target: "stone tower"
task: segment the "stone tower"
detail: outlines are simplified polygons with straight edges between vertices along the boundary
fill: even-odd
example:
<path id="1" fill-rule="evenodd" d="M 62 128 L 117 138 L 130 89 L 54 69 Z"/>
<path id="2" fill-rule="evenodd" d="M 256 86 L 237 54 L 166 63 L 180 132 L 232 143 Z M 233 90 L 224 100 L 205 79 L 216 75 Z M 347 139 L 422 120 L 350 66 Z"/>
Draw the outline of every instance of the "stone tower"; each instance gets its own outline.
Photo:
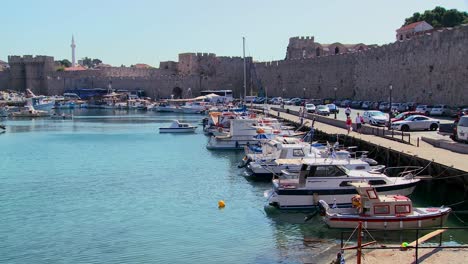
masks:
<path id="1" fill-rule="evenodd" d="M 75 49 L 76 45 L 75 44 L 74 37 L 72 34 L 71 50 L 72 48 L 72 67 L 75 67 L 76 66 L 75 53 Z"/>

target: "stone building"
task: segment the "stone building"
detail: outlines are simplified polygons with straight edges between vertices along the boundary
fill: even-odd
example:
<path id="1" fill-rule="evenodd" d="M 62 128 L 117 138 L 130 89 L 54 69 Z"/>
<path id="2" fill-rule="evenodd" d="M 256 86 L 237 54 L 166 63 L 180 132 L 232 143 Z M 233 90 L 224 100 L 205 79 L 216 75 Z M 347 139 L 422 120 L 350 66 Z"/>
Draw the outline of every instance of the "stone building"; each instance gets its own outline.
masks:
<path id="1" fill-rule="evenodd" d="M 402 27 L 396 30 L 396 37 L 397 41 L 402 41 L 406 39 L 409 39 L 414 36 L 422 34 L 431 30 L 433 30 L 433 27 L 428 23 L 424 21 L 420 21 L 418 22 L 412 23 L 408 25 Z"/>
<path id="2" fill-rule="evenodd" d="M 341 54 L 345 53 L 368 50 L 369 46 L 362 43 L 354 44 L 344 44 L 337 42 L 330 44 L 322 44 L 315 42 L 313 36 L 308 37 L 293 37 L 289 39 L 289 43 L 287 49 L 286 56 L 286 60 L 316 58 L 316 57 Z"/>

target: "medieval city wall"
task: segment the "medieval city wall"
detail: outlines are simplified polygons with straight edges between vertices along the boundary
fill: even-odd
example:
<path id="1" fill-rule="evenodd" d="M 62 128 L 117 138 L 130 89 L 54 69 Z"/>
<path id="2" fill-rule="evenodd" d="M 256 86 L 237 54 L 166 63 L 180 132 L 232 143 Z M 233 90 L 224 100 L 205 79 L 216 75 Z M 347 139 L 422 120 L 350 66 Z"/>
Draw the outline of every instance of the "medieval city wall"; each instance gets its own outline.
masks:
<path id="1" fill-rule="evenodd" d="M 273 96 L 302 97 L 306 87 L 306 97 L 317 98 L 334 98 L 334 87 L 337 87 L 337 98 L 350 98 L 358 100 L 388 100 L 390 96 L 389 85 L 393 86 L 392 97 L 393 101 L 405 102 L 412 101 L 423 103 L 443 103 L 453 105 L 468 104 L 468 99 L 466 95 L 468 88 L 468 25 L 456 28 L 440 30 L 404 41 L 356 52 L 305 59 L 278 61 L 263 63 L 256 63 L 257 76 L 269 95 Z"/>
<path id="2" fill-rule="evenodd" d="M 247 58 L 247 92 L 253 89 L 254 95 L 262 87 L 269 96 L 321 98 L 334 98 L 336 88 L 337 98 L 350 98 L 358 100 L 389 100 L 389 85 L 393 86 L 392 95 L 393 101 L 415 101 L 421 103 L 443 103 L 451 105 L 468 104 L 466 94 L 468 82 L 468 25 L 431 32 L 403 41 L 377 47 L 371 46 L 366 50 L 302 59 L 291 59 L 269 62 L 253 62 L 251 57 Z M 143 89 L 150 97 L 197 96 L 200 90 L 215 89 L 231 89 L 236 97 L 243 95 L 243 59 L 239 57 L 224 57 L 209 53 L 184 53 L 179 55 L 179 62 L 162 62 L 160 68 L 142 69 L 138 68 L 114 67 L 91 70 L 67 72 L 55 72 L 53 57 L 43 56 L 9 56 L 10 68 L 6 77 L 5 72 L 0 73 L 0 88 L 4 90 L 6 79 L 10 79 L 6 88 L 23 91 L 27 88 L 38 94 L 62 94 L 66 89 L 87 88 L 107 88 L 110 83 L 112 88 L 130 90 Z M 292 40 L 292 51 L 300 44 L 300 50 L 308 43 L 313 43 L 313 37 Z"/>
<path id="3" fill-rule="evenodd" d="M 3 70 L 5 71 L 0 71 L 0 90 L 4 90 L 9 89 L 10 74 L 9 70 Z"/>

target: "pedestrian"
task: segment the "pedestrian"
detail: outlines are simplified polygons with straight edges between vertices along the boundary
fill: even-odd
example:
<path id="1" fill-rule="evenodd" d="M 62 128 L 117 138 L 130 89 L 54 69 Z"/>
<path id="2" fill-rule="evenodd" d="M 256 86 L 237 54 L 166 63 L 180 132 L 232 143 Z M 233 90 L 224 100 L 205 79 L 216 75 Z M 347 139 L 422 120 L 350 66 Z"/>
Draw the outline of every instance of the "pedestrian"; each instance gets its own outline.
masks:
<path id="1" fill-rule="evenodd" d="M 361 133 L 361 132 L 363 120 L 362 115 L 361 117 L 359 112 L 358 111 L 356 118 L 355 117 L 356 129 L 356 133 L 357 131 L 360 135 Z"/>
<path id="2" fill-rule="evenodd" d="M 352 121 L 349 115 L 346 120 L 347 133 L 349 136 L 349 134 L 352 129 Z"/>
<path id="3" fill-rule="evenodd" d="M 345 113 L 347 117 L 349 117 L 351 113 L 351 108 L 350 110 L 349 104 L 345 110 Z"/>
<path id="4" fill-rule="evenodd" d="M 304 111 L 302 107 L 300 107 L 299 112 L 300 123 L 302 126 L 303 122 L 303 111 Z"/>

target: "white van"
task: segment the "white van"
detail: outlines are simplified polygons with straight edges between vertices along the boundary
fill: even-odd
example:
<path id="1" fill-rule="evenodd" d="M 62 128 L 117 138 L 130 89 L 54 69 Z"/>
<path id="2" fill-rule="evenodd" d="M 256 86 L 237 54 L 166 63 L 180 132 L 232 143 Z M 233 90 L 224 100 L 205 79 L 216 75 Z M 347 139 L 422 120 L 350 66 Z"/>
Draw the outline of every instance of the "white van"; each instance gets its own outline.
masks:
<path id="1" fill-rule="evenodd" d="M 466 116 L 462 116 L 459 121 L 457 127 L 457 140 L 463 142 L 463 141 L 468 143 L 468 115 L 464 115 Z"/>

